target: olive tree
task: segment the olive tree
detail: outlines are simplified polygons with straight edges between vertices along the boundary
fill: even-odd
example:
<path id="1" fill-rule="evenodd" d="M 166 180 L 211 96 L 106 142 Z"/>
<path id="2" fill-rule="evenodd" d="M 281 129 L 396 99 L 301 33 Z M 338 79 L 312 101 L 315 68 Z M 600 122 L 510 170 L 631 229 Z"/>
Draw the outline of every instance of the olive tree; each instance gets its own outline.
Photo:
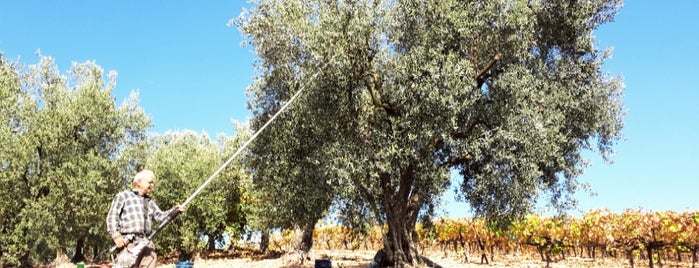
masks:
<path id="1" fill-rule="evenodd" d="M 367 208 L 389 228 L 384 237 L 384 266 L 419 262 L 413 238 L 416 220 L 450 184 L 450 171 L 464 176 L 459 191 L 476 215 L 497 226 L 504 226 L 532 210 L 536 198 L 546 192 L 553 206 L 564 211 L 575 203 L 571 196 L 582 186 L 577 177 L 585 167 L 582 153 L 588 149 L 609 158 L 613 145 L 620 139 L 624 110 L 621 102 L 623 85 L 618 78 L 603 72 L 602 65 L 611 53 L 595 46 L 593 31 L 600 25 L 611 21 L 622 4 L 617 0 L 568 1 L 558 0 L 439 0 L 365 0 L 347 1 L 263 0 L 252 2 L 252 7 L 234 21 L 256 51 L 258 76 L 249 89 L 256 128 L 296 92 L 306 90 L 279 124 L 275 122 L 252 148 L 251 165 L 255 182 L 281 184 L 285 192 L 274 208 L 307 220 L 308 213 L 287 208 L 307 199 L 349 200 L 359 208 Z M 315 183 L 296 184 L 299 178 L 315 179 Z M 310 191 L 306 186 L 329 188 L 324 191 Z M 313 209 L 323 209 L 327 202 L 318 202 Z"/>
<path id="2" fill-rule="evenodd" d="M 2 135 L 0 149 L 2 153 L 0 179 L 2 201 L 0 213 L 0 238 L 4 253 L 2 257 L 5 262 L 25 265 L 32 263 L 46 263 L 53 257 L 61 257 L 72 252 L 73 262 L 85 259 L 85 249 L 92 249 L 92 258 L 112 243 L 105 232 L 104 220 L 112 194 L 121 188 L 121 169 L 115 164 L 120 148 L 130 142 L 139 142 L 150 122 L 132 97 L 120 107 L 116 105 L 111 93 L 115 85 L 116 73 L 111 71 L 106 82 L 103 70 L 93 62 L 74 63 L 65 76 L 61 73 L 52 58 L 40 55 L 40 63 L 23 68 L 20 63 L 11 63 L 3 58 L 0 62 L 0 90 L 2 97 L 0 131 Z"/>
<path id="3" fill-rule="evenodd" d="M 304 124 L 301 117 L 287 116 L 281 116 L 275 125 L 284 126 L 291 132 L 282 134 L 277 132 L 281 127 L 269 128 L 270 132 L 260 136 L 255 142 L 254 156 L 248 159 L 247 166 L 251 168 L 251 172 L 254 176 L 252 181 L 251 192 L 254 199 L 252 203 L 251 224 L 254 229 L 265 231 L 278 228 L 299 230 L 303 233 L 294 246 L 303 255 L 311 249 L 313 243 L 312 238 L 315 225 L 325 214 L 333 199 L 332 173 L 323 167 L 331 165 L 332 157 L 326 154 L 327 144 L 320 140 L 325 136 L 314 128 L 314 124 Z M 264 243 L 261 250 L 266 251 Z"/>
<path id="4" fill-rule="evenodd" d="M 163 210 L 183 202 L 200 186 L 229 158 L 232 150 L 237 147 L 245 136 L 245 126 L 240 124 L 237 136 L 219 135 L 218 140 L 212 140 L 206 133 L 198 134 L 192 131 L 172 131 L 150 137 L 150 145 L 142 159 L 136 159 L 140 167 L 152 169 L 157 175 L 156 188 L 152 195 Z M 187 207 L 186 212 L 164 229 L 156 241 L 160 245 L 166 250 L 179 250 L 182 259 L 190 259 L 192 254 L 201 250 L 214 251 L 217 245 L 223 245 L 225 234 L 235 235 L 241 233 L 246 222 L 245 205 L 242 198 L 246 194 L 244 185 L 245 173 L 241 171 L 239 161 L 235 161 L 212 179 L 209 185 L 199 193 Z M 203 236 L 207 238 L 203 248 L 200 242 Z"/>

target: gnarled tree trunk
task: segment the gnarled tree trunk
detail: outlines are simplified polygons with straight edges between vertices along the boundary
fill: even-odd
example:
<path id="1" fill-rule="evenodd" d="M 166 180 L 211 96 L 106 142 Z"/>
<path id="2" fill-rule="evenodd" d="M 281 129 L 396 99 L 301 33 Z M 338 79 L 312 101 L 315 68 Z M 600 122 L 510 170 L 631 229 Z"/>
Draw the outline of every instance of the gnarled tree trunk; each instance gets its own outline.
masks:
<path id="1" fill-rule="evenodd" d="M 297 246 L 297 250 L 300 250 L 305 252 L 309 252 L 313 245 L 313 234 L 315 227 L 315 222 L 311 223 L 306 224 L 302 230 L 302 233 L 300 242 Z"/>
<path id="2" fill-rule="evenodd" d="M 385 258 L 379 265 L 384 266 L 402 267 L 406 264 L 413 265 L 421 263 L 414 238 L 415 232 L 415 226 L 420 208 L 424 203 L 423 196 L 419 191 L 419 187 L 413 187 L 413 177 L 412 168 L 408 167 L 406 172 L 400 173 L 400 185 L 397 192 L 394 191 L 395 188 L 390 186 L 390 176 L 387 172 L 380 176 L 382 185 L 384 198 L 383 198 L 388 230 L 384 237 L 384 246 L 383 251 Z"/>
<path id="3" fill-rule="evenodd" d="M 312 247 L 313 243 L 313 234 L 317 220 L 308 222 L 300 229 L 301 233 L 299 238 L 298 236 L 294 248 L 297 255 L 298 253 L 298 259 L 300 264 L 304 264 L 306 261 L 310 261 L 309 253 Z"/>

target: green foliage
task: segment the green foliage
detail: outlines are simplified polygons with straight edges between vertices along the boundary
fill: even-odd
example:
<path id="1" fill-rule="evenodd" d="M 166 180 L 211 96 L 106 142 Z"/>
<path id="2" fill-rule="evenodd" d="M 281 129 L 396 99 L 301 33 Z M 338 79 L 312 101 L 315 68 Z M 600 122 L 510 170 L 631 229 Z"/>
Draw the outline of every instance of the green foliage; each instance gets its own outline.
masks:
<path id="1" fill-rule="evenodd" d="M 106 233 L 105 218 L 111 198 L 119 191 L 130 188 L 133 174 L 146 167 L 153 169 L 158 177 L 155 198 L 164 210 L 175 204 L 180 203 L 199 186 L 238 149 L 250 134 L 247 125 L 236 125 L 238 135 L 231 137 L 221 135 L 217 141 L 211 141 L 205 133 L 200 136 L 190 132 L 174 132 L 148 137 L 145 132 L 150 126 L 150 119 L 138 104 L 138 95 L 134 93 L 118 108 L 111 94 L 115 84 L 116 73 L 109 73 L 109 81 L 105 82 L 102 69 L 93 62 L 74 64 L 65 76 L 61 74 L 52 58 L 41 56 L 40 63 L 26 67 L 0 58 L 0 144 L 0 197 L 0 243 L 3 253 L 0 263 L 24 265 L 49 263 L 57 254 L 71 254 L 80 259 L 85 252 L 93 259 L 103 259 L 108 256 L 94 256 L 111 247 L 113 243 Z M 156 242 L 165 250 L 198 251 L 202 236 L 210 237 L 209 249 L 222 242 L 225 234 L 236 236 L 244 231 L 248 210 L 249 182 L 238 160 L 226 169 L 189 205 L 186 213 L 173 223 L 174 227 L 165 229 Z"/>
<path id="2" fill-rule="evenodd" d="M 533 1 L 511 0 L 487 1 L 383 1 L 377 0 L 331 1 L 271 0 L 253 2 L 253 8 L 234 21 L 257 51 L 259 76 L 250 88 L 255 128 L 261 126 L 294 93 L 305 87 L 304 95 L 253 144 L 250 163 L 255 185 L 263 193 L 257 201 L 266 203 L 271 215 L 286 220 L 270 225 L 279 226 L 293 222 L 313 220 L 308 212 L 327 209 L 328 201 L 359 203 L 349 207 L 368 208 L 388 225 L 389 236 L 399 238 L 385 242 L 391 259 L 411 262 L 410 238 L 420 211 L 429 207 L 448 186 L 452 168 L 464 177 L 461 192 L 476 214 L 501 227 L 528 214 L 538 194 L 548 193 L 555 207 L 563 211 L 574 205 L 573 194 L 583 186 L 576 178 L 585 166 L 582 150 L 596 150 L 606 158 L 621 134 L 623 111 L 621 102 L 622 82 L 600 71 L 609 53 L 594 47 L 593 30 L 601 24 L 611 21 L 621 4 L 616 0 L 580 1 Z"/>
<path id="3" fill-rule="evenodd" d="M 151 142 L 142 164 L 156 173 L 156 190 L 152 193 L 162 210 L 183 202 L 230 157 L 233 147 L 237 147 L 244 134 L 231 137 L 220 135 L 218 141 L 213 141 L 205 134 L 199 135 L 190 131 L 168 132 L 162 135 L 152 137 Z M 224 234 L 230 232 L 231 236 L 241 233 L 246 220 L 245 204 L 242 198 L 247 194 L 244 186 L 245 174 L 241 172 L 239 161 L 236 161 L 221 172 L 211 182 L 187 207 L 187 211 L 170 224 L 158 237 L 156 243 L 165 250 L 183 250 L 191 253 L 201 249 L 200 242 L 203 235 L 210 238 L 208 249 L 212 250 L 216 243 L 223 243 Z M 239 133 L 245 133 L 244 126 L 240 126 Z"/>
<path id="4" fill-rule="evenodd" d="M 9 263 L 44 263 L 59 254 L 82 252 L 78 245 L 78 239 L 93 248 L 106 249 L 112 243 L 104 231 L 104 220 L 111 196 L 122 188 L 120 168 L 116 164 L 120 148 L 143 133 L 150 120 L 139 110 L 129 109 L 136 104 L 128 103 L 121 107 L 115 105 L 111 92 L 115 84 L 116 73 L 110 73 L 108 82 L 104 81 L 102 69 L 93 62 L 74 63 L 66 75 L 61 75 L 52 58 L 41 56 L 40 62 L 25 69 L 17 63 L 9 63 L 3 58 L 0 63 L 0 78 L 2 105 L 0 152 L 2 152 L 0 179 L 1 192 L 0 217 L 0 242 L 4 250 L 3 259 Z"/>

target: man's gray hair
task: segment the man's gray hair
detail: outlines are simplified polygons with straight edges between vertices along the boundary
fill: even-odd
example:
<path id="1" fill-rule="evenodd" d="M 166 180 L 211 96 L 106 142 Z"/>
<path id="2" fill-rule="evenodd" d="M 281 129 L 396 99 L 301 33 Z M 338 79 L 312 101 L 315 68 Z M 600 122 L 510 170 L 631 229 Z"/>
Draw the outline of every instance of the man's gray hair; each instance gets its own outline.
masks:
<path id="1" fill-rule="evenodd" d="M 151 178 L 155 178 L 154 172 L 150 170 L 146 169 L 143 170 L 139 172 L 134 176 L 133 183 L 135 183 L 143 179 Z"/>

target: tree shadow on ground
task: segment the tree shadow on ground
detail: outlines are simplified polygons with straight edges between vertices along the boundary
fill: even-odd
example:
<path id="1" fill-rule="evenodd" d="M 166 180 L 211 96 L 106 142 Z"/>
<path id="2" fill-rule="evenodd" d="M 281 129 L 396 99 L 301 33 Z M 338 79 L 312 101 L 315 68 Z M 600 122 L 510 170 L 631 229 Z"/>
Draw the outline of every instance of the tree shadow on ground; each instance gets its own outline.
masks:
<path id="1" fill-rule="evenodd" d="M 283 256 L 285 253 L 278 251 L 269 251 L 263 252 L 254 249 L 240 248 L 233 248 L 235 249 L 219 250 L 211 252 L 201 252 L 191 255 L 198 255 L 197 258 L 208 260 L 242 259 L 249 259 L 257 261 L 272 259 L 277 259 Z M 180 258 L 179 253 L 171 253 L 169 254 L 164 254 L 158 258 L 158 263 L 173 263 L 184 260 Z"/>
<path id="2" fill-rule="evenodd" d="M 418 257 L 425 267 L 438 268 L 444 268 L 444 267 L 436 263 L 428 258 L 424 256 L 418 256 Z"/>
<path id="3" fill-rule="evenodd" d="M 371 261 L 367 261 L 365 258 L 351 257 L 342 257 L 338 258 L 336 257 L 332 259 L 332 265 L 328 267 L 349 268 L 364 268 L 373 267 Z M 418 256 L 421 263 L 418 267 L 441 268 L 446 268 L 424 256 Z M 317 267 L 314 263 L 309 261 L 303 264 L 288 264 L 279 268 L 302 268 Z M 347 264 L 348 262 L 353 264 Z"/>

